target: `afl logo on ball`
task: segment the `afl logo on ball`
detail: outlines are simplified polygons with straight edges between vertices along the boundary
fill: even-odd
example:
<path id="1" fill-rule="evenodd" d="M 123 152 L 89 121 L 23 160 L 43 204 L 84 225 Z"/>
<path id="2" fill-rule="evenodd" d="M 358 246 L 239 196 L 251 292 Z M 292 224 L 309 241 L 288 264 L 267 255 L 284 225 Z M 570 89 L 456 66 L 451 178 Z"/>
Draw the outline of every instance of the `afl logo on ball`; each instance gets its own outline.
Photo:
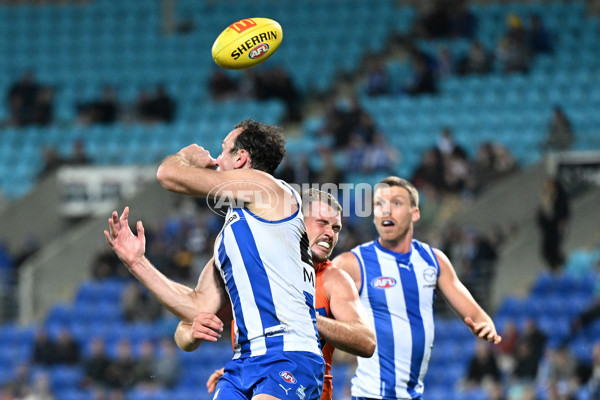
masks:
<path id="1" fill-rule="evenodd" d="M 269 45 L 265 43 L 263 43 L 256 46 L 250 50 L 248 54 L 250 59 L 256 59 L 261 57 L 267 53 L 269 49 Z"/>
<path id="2" fill-rule="evenodd" d="M 392 287 L 396 285 L 396 283 L 397 283 L 395 279 L 391 277 L 380 277 L 373 279 L 371 282 L 371 286 L 378 289 L 387 289 Z"/>
<path id="3" fill-rule="evenodd" d="M 294 384 L 298 381 L 296 379 L 290 372 L 286 371 L 281 371 L 279 374 L 285 381 L 289 383 Z"/>

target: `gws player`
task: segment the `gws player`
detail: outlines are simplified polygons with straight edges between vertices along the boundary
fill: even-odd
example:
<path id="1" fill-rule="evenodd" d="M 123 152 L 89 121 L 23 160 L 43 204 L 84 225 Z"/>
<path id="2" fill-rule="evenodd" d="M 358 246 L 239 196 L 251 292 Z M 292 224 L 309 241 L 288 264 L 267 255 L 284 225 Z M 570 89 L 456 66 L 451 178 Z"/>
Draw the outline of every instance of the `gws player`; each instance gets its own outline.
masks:
<path id="1" fill-rule="evenodd" d="M 363 357 L 372 357 L 375 347 L 375 336 L 372 328 L 367 322 L 367 318 L 361 304 L 354 283 L 346 273 L 332 264 L 329 258 L 338 240 L 339 232 L 342 228 L 341 219 L 342 208 L 334 197 L 323 191 L 310 189 L 302 193 L 304 219 L 311 248 L 313 264 L 316 272 L 316 290 L 317 326 L 322 342 L 323 355 L 326 362 L 325 378 L 321 400 L 331 400 L 333 387 L 331 374 L 330 374 L 334 348 L 339 348 L 349 353 Z M 180 323 L 175 335 L 176 342 L 182 349 L 190 351 L 196 348 L 202 339 L 212 340 L 219 327 L 206 323 L 211 320 L 203 312 L 194 321 L 193 325 Z M 207 386 L 211 394 L 217 386 L 217 382 L 224 373 L 224 369 L 219 369 L 208 379 Z M 292 386 L 282 377 L 280 384 L 283 391 L 289 390 Z"/>

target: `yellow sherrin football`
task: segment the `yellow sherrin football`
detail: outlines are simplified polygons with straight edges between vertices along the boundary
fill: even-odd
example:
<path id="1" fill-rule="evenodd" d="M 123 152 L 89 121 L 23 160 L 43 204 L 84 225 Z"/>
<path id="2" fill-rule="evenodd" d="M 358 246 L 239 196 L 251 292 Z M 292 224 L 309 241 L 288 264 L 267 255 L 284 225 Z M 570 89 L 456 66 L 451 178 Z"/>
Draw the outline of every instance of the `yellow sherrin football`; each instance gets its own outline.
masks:
<path id="1" fill-rule="evenodd" d="M 250 68 L 263 62 L 271 56 L 278 48 L 282 42 L 283 34 L 282 29 L 279 23 L 271 19 L 265 18 L 247 18 L 236 22 L 227 27 L 217 38 L 214 43 L 212 49 L 212 56 L 216 64 L 223 68 L 235 70 Z"/>

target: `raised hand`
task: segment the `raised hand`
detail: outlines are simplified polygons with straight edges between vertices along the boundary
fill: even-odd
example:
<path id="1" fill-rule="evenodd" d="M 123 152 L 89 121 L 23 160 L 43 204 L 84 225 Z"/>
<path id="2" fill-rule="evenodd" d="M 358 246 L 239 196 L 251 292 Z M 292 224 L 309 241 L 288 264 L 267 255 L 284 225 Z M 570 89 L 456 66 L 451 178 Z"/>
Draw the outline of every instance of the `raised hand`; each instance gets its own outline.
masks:
<path id="1" fill-rule="evenodd" d="M 212 375 L 211 375 L 207 381 L 206 385 L 209 393 L 213 393 L 216 387 L 218 381 L 220 377 L 224 375 L 224 368 L 220 368 L 222 369 L 215 370 Z"/>
<path id="2" fill-rule="evenodd" d="M 181 149 L 178 154 L 186 160 L 190 165 L 201 168 L 214 168 L 216 165 L 216 160 L 212 158 L 209 151 L 198 145 L 192 144 Z"/>
<path id="3" fill-rule="evenodd" d="M 141 221 L 137 221 L 137 236 L 133 234 L 128 224 L 129 207 L 125 207 L 123 212 L 119 218 L 117 211 L 114 211 L 109 219 L 109 231 L 104 230 L 104 234 L 107 241 L 124 264 L 129 267 L 133 265 L 139 260 L 144 257 L 145 251 L 145 243 L 146 243 L 143 225 Z"/>
<path id="4" fill-rule="evenodd" d="M 221 333 L 223 330 L 223 322 L 214 314 L 205 312 L 201 312 L 193 319 L 191 335 L 194 339 L 198 339 L 212 341 L 217 341 L 221 337 Z"/>

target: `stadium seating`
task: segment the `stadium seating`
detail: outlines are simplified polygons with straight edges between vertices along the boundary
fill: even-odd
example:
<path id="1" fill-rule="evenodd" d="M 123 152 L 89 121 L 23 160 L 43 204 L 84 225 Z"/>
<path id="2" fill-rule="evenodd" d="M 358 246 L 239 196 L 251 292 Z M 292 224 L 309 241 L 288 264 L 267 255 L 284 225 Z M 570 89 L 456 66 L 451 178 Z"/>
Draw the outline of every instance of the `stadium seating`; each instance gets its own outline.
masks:
<path id="1" fill-rule="evenodd" d="M 285 105 L 279 100 L 260 101 L 243 100 L 213 103 L 205 85 L 214 67 L 208 51 L 217 33 L 233 21 L 252 15 L 270 15 L 284 26 L 285 42 L 268 64 L 287 68 L 303 95 L 331 90 L 339 73 L 357 73 L 366 54 L 381 51 L 394 33 L 407 33 L 418 15 L 415 9 L 390 0 L 347 0 L 342 8 L 336 0 L 299 0 L 291 2 L 260 0 L 251 2 L 178 0 L 177 15 L 191 20 L 196 28 L 187 34 L 161 35 L 160 8 L 153 2 L 98 0 L 80 3 L 0 5 L 0 54 L 9 55 L 0 65 L 0 90 L 3 94 L 25 69 L 33 67 L 40 81 L 55 87 L 55 123 L 50 127 L 4 128 L 0 129 L 0 192 L 16 200 L 24 195 L 35 185 L 42 166 L 41 147 L 56 146 L 64 157 L 70 154 L 72 140 L 82 139 L 95 164 L 150 165 L 191 142 L 203 143 L 213 152 L 219 152 L 221 138 L 215 138 L 214 132 L 226 132 L 234 121 L 250 117 L 270 123 L 282 123 Z M 576 133 L 575 149 L 600 148 L 600 76 L 596 70 L 600 62 L 599 20 L 585 15 L 583 1 L 556 3 L 500 3 L 471 5 L 479 21 L 477 36 L 488 49 L 494 49 L 504 31 L 506 14 L 513 11 L 524 17 L 535 11 L 550 30 L 556 45 L 553 54 L 538 56 L 528 74 L 505 75 L 496 70 L 489 75 L 443 78 L 439 95 L 410 98 L 396 95 L 372 98 L 360 91 L 360 100 L 392 145 L 402 150 L 404 160 L 396 168 L 401 176 L 410 176 L 425 150 L 434 145 L 442 127 L 451 126 L 457 140 L 472 156 L 481 142 L 495 140 L 510 148 L 523 167 L 539 161 L 543 157 L 542 143 L 552 107 L 560 103 L 572 119 Z M 114 355 L 118 340 L 130 339 L 137 353 L 141 337 L 155 340 L 172 334 L 173 320 L 162 320 L 155 324 L 127 324 L 118 305 L 125 284 L 121 281 L 108 280 L 81 285 L 72 303 L 55 305 L 41 325 L 53 336 L 66 326 L 87 353 L 93 336 L 104 337 L 109 355 Z M 573 317 L 589 305 L 595 289 L 589 267 L 600 259 L 599 253 L 582 250 L 570 254 L 564 276 L 540 275 L 526 299 L 505 298 L 495 316 L 500 328 L 510 318 L 521 328 L 526 318 L 533 318 L 553 342 L 567 338 Z M 106 83 L 119 87 L 119 100 L 130 105 L 140 89 L 163 83 L 178 101 L 178 115 L 174 123 L 145 126 L 140 124 L 80 127 L 74 123 L 76 103 L 96 98 Z M 474 353 L 474 341 L 460 320 L 437 320 L 436 342 L 427 379 L 427 398 L 448 399 L 448 392 L 464 374 L 467 359 Z M 209 399 L 202 380 L 232 354 L 227 340 L 219 345 L 202 347 L 197 353 L 179 353 L 185 371 L 175 389 L 150 392 L 139 390 L 131 391 L 129 399 Z M 0 326 L 0 384 L 10 381 L 17 366 L 30 359 L 36 327 L 19 327 L 8 324 Z M 92 395 L 69 384 L 82 376 L 80 369 L 60 366 L 36 371 L 48 373 L 56 399 L 88 399 Z M 314 150 L 326 142 L 316 134 L 324 119 L 313 115 L 302 122 L 302 136 L 289 139 L 288 147 L 291 155 Z M 576 336 L 569 346 L 579 360 L 589 361 L 593 341 L 600 337 L 600 323 L 594 323 Z M 435 55 L 445 45 L 457 57 L 468 47 L 465 40 L 418 41 L 420 48 Z M 393 59 L 387 65 L 394 86 L 404 83 L 412 68 L 402 60 Z M 349 374 L 342 366 L 335 369 L 336 387 L 346 387 Z M 481 391 L 465 393 L 452 391 L 452 399 L 483 399 Z M 349 178 L 356 182 L 372 180 L 374 176 L 359 174 Z M 7 118 L 7 107 L 0 107 L 0 119 Z M 350 25 L 353 31 L 351 41 L 347 32 Z M 380 21 L 376 27 L 364 21 Z M 343 156 L 335 160 L 344 165 Z"/>

